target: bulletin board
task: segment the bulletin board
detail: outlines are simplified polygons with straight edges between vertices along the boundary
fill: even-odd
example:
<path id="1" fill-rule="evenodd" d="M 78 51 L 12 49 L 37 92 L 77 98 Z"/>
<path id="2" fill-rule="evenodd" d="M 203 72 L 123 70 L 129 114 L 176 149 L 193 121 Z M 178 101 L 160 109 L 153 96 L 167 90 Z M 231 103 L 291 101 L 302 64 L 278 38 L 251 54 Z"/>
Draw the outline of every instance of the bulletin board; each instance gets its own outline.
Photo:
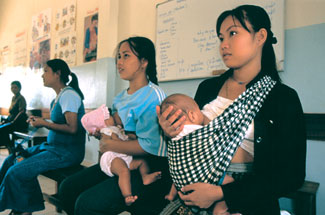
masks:
<path id="1" fill-rule="evenodd" d="M 157 62 L 158 75 L 159 81 L 165 81 L 187 79 L 192 79 L 208 77 L 221 73 L 227 68 L 223 63 L 218 50 L 219 44 L 219 40 L 216 34 L 216 21 L 218 17 L 223 11 L 235 8 L 236 6 L 244 4 L 252 4 L 262 6 L 270 16 L 272 25 L 272 30 L 278 41 L 274 46 L 277 59 L 278 67 L 281 68 L 284 60 L 284 0 L 169 0 L 156 6 L 157 13 L 156 38 Z"/>

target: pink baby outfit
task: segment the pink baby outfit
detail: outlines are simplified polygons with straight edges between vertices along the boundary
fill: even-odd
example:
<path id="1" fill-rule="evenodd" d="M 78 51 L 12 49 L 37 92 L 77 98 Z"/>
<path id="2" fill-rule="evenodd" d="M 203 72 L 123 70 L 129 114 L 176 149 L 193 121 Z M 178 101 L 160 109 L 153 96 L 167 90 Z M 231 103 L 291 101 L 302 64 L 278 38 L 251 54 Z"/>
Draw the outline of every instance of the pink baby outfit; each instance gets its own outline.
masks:
<path id="1" fill-rule="evenodd" d="M 106 105 L 104 104 L 98 108 L 86 114 L 82 117 L 81 122 L 84 128 L 90 133 L 95 133 L 96 129 L 100 129 L 100 132 L 110 136 L 114 133 L 118 135 L 118 137 L 122 140 L 128 140 L 128 137 L 120 127 L 114 126 L 108 126 L 105 124 L 105 120 L 110 118 L 110 114 Z M 132 156 L 115 152 L 109 151 L 107 151 L 101 156 L 100 161 L 100 166 L 102 171 L 109 176 L 114 176 L 114 175 L 111 171 L 111 164 L 114 159 L 117 158 L 124 160 L 128 168 L 130 167 L 130 164 L 133 158 Z"/>
<path id="2" fill-rule="evenodd" d="M 104 104 L 98 108 L 86 114 L 82 117 L 81 122 L 86 131 L 90 133 L 94 133 L 98 128 L 101 129 L 107 127 L 104 121 L 110 117 L 110 114 L 106 105 Z"/>

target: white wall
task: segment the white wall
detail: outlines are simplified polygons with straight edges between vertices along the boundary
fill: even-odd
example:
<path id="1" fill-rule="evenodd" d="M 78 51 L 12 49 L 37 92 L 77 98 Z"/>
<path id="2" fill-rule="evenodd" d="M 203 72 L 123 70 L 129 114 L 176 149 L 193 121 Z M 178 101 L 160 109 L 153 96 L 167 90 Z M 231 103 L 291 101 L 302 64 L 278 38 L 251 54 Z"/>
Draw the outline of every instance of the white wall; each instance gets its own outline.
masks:
<path id="1" fill-rule="evenodd" d="M 298 28 L 306 26 L 318 24 L 325 23 L 324 8 L 325 10 L 325 0 L 286 0 L 285 3 L 286 12 L 285 21 L 286 25 L 286 29 Z"/>
<path id="2" fill-rule="evenodd" d="M 111 57 L 117 42 L 127 37 L 134 35 L 139 35 L 146 36 L 155 41 L 155 37 L 156 5 L 166 0 L 94 0 L 90 1 L 80 0 L 76 0 L 77 4 L 77 37 L 83 38 L 83 21 L 85 13 L 90 9 L 95 7 L 99 7 L 99 43 L 98 58 Z M 56 9 L 60 8 L 66 4 L 67 0 L 0 0 L 0 48 L 11 43 L 16 33 L 20 32 L 24 29 L 30 31 L 31 27 L 31 17 L 35 14 L 47 8 L 52 8 L 52 19 Z M 285 21 L 287 30 L 288 29 L 323 23 L 325 22 L 325 17 L 323 14 L 325 6 L 325 0 L 285 0 L 286 14 Z M 82 39 L 78 40 L 79 52 L 82 48 Z M 82 64 L 81 58 L 78 58 L 78 65 Z M 210 21 L 215 22 L 215 20 Z"/>

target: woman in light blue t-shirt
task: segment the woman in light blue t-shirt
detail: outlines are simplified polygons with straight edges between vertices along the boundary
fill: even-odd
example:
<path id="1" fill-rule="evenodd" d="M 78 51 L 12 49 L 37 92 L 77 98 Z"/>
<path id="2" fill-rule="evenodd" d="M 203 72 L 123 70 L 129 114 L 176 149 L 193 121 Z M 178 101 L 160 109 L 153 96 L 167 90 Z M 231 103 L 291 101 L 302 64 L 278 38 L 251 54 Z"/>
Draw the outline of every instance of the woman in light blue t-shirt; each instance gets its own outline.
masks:
<path id="1" fill-rule="evenodd" d="M 142 178 L 137 169 L 130 172 L 132 196 L 133 195 L 138 197 L 131 207 L 126 207 L 125 199 L 120 190 L 117 176 L 111 177 L 102 172 L 98 164 L 84 170 L 68 178 L 62 182 L 59 191 L 59 195 L 65 210 L 68 214 L 88 215 L 93 214 L 118 214 L 123 211 L 127 210 L 134 214 L 157 214 L 167 203 L 164 197 L 169 190 L 171 183 L 168 171 L 168 165 L 166 155 L 166 146 L 160 134 L 158 121 L 155 109 L 165 97 L 165 93 L 157 86 L 157 76 L 154 45 L 149 39 L 142 37 L 132 37 L 119 43 L 117 57 L 116 56 L 117 67 L 120 78 L 129 82 L 129 87 L 117 95 L 114 99 L 112 109 L 113 114 L 117 112 L 122 122 L 125 131 L 136 133 L 137 139 L 124 141 L 111 139 L 111 137 L 104 135 L 100 138 L 100 151 L 103 153 L 107 151 L 111 151 L 130 155 L 136 158 L 140 157 L 146 160 L 149 166 L 151 172 L 162 171 L 162 178 L 149 185 L 143 185 Z"/>
<path id="2" fill-rule="evenodd" d="M 84 106 L 82 101 L 84 97 L 78 85 L 78 81 L 76 75 L 71 72 L 67 64 L 63 60 L 57 59 L 48 61 L 44 68 L 44 72 L 42 76 L 44 82 L 44 86 L 52 88 L 57 94 L 56 98 L 52 101 L 50 110 L 51 122 L 43 119 L 39 117 L 31 116 L 28 120 L 31 125 L 36 128 L 43 127 L 49 129 L 47 142 L 28 148 L 24 151 L 20 152 L 19 156 L 9 155 L 2 165 L 0 172 L 0 211 L 7 209 L 12 209 L 11 214 L 23 214 L 28 215 L 35 211 L 39 211 L 44 209 L 44 202 L 40 186 L 36 176 L 47 171 L 79 164 L 83 160 L 85 152 L 85 132 L 81 124 L 81 117 L 85 114 Z M 69 76 L 71 76 L 71 80 L 68 86 Z"/>

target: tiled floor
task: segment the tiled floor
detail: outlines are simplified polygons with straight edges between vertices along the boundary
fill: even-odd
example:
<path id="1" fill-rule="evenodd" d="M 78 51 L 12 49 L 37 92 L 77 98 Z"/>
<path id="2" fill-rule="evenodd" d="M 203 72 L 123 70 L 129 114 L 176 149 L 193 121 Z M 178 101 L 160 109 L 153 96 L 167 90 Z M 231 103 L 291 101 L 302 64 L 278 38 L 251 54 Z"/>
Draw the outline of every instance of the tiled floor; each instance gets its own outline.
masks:
<path id="1" fill-rule="evenodd" d="M 38 178 L 41 185 L 43 191 L 49 194 L 53 194 L 55 191 L 55 185 L 54 181 L 42 176 L 39 176 Z M 33 213 L 33 214 L 38 215 L 63 215 L 66 213 L 60 213 L 56 212 L 55 207 L 52 205 L 46 202 L 45 203 L 45 210 Z M 7 150 L 5 149 L 0 149 L 0 165 L 1 167 L 2 163 L 8 154 Z M 2 212 L 0 212 L 0 215 L 5 215 L 9 214 L 10 210 L 6 210 Z"/>
<path id="2" fill-rule="evenodd" d="M 55 193 L 55 182 L 43 176 L 39 176 L 38 178 L 41 185 L 42 191 L 48 194 L 52 194 Z M 33 213 L 33 215 L 65 215 L 67 214 L 63 212 L 61 213 L 56 212 L 55 207 L 52 205 L 46 202 L 45 203 L 45 210 Z M 8 151 L 5 149 L 0 149 L 0 168 L 4 160 L 8 155 Z M 6 210 L 2 212 L 0 212 L 0 215 L 6 215 L 10 213 L 10 210 Z M 125 212 L 124 212 L 119 215 L 129 215 L 129 213 Z"/>

